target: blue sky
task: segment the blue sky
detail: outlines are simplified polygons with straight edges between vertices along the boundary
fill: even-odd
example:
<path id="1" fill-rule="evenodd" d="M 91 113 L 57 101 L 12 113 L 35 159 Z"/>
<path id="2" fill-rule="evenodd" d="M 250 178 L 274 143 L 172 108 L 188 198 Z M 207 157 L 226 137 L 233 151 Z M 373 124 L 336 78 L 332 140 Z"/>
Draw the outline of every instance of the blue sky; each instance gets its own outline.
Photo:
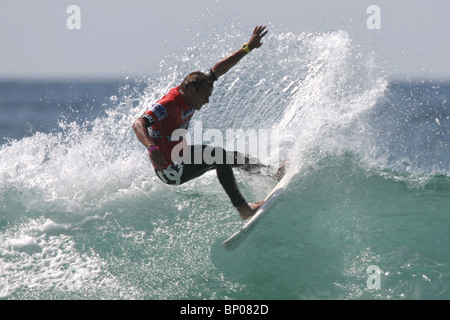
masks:
<path id="1" fill-rule="evenodd" d="M 193 34 L 207 34 L 211 25 L 218 26 L 233 23 L 249 34 L 256 24 L 268 24 L 278 32 L 326 32 L 340 30 L 346 30 L 354 42 L 371 51 L 382 60 L 389 61 L 395 70 L 394 78 L 421 78 L 450 79 L 450 44 L 448 40 L 450 31 L 450 0 L 430 0 L 426 1 L 410 0 L 323 0 L 309 1 L 287 0 L 251 0 L 173 0 L 169 1 L 131 0 L 2 0 L 0 4 L 0 30 L 2 42 L 0 53 L 0 78 L 7 79 L 37 78 L 41 79 L 64 78 L 120 78 L 154 72 L 163 58 L 186 45 L 202 45 L 198 43 L 189 44 L 186 40 Z M 66 11 L 70 5 L 79 5 L 81 30 L 68 30 L 66 23 L 70 15 Z M 371 4 L 380 7 L 380 30 L 370 30 L 365 23 L 370 16 L 366 10 Z"/>

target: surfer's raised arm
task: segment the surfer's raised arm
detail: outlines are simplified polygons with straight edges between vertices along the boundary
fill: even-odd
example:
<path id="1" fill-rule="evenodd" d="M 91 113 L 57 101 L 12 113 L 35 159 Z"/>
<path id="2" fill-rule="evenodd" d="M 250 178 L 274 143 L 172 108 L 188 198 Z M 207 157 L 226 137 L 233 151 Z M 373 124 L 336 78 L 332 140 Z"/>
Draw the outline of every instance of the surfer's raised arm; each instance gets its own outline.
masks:
<path id="1" fill-rule="evenodd" d="M 252 35 L 249 41 L 243 45 L 243 47 L 224 59 L 216 63 L 211 70 L 217 78 L 218 78 L 226 73 L 234 66 L 248 53 L 252 50 L 258 48 L 263 44 L 262 39 L 268 32 L 266 29 L 266 26 L 257 26 L 254 30 Z"/>

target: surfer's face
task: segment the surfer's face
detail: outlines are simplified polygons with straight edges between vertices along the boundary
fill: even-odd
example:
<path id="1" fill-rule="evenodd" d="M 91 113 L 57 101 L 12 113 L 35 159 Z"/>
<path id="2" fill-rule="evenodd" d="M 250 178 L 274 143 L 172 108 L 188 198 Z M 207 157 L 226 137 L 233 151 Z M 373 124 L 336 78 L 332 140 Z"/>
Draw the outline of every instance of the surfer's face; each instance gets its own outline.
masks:
<path id="1" fill-rule="evenodd" d="M 203 105 L 208 103 L 213 91 L 213 87 L 208 85 L 205 85 L 196 90 L 194 86 L 189 86 L 187 92 L 187 98 L 186 100 L 189 106 L 197 110 L 201 109 Z"/>

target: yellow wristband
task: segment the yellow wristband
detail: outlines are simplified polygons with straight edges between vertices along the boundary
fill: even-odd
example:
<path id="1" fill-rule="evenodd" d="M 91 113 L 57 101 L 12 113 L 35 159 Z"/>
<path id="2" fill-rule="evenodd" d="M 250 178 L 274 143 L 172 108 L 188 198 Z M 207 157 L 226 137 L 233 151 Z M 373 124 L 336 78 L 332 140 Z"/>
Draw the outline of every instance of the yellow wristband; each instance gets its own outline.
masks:
<path id="1" fill-rule="evenodd" d="M 245 52 L 250 53 L 251 51 L 247 43 L 243 43 L 245 44 L 242 46 L 242 48 Z"/>

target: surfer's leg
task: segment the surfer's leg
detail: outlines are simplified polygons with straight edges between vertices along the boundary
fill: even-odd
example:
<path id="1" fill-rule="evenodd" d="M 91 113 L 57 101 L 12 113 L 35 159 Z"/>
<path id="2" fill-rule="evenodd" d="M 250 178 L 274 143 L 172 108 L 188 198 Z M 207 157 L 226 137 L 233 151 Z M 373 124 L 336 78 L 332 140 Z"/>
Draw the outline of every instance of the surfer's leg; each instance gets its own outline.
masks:
<path id="1" fill-rule="evenodd" d="M 215 165 L 205 163 L 202 158 L 203 154 L 203 149 L 207 146 L 198 145 L 189 147 L 187 156 L 189 160 L 185 162 L 179 163 L 174 163 L 170 166 L 166 168 L 163 172 L 155 171 L 160 180 L 167 184 L 174 185 L 179 185 L 196 178 L 202 175 L 210 170 L 215 169 Z"/>
<path id="2" fill-rule="evenodd" d="M 263 164 L 258 160 L 247 155 L 236 151 L 234 152 L 227 152 L 227 163 L 231 164 L 233 168 L 241 169 L 250 173 L 267 175 L 271 178 L 279 180 L 285 175 L 286 171 L 287 164 L 287 160 L 285 160 L 280 164 L 276 170 L 276 172 L 268 174 L 268 172 L 273 171 L 273 167 L 268 165 Z"/>
<path id="3" fill-rule="evenodd" d="M 262 168 L 266 168 L 269 167 L 259 162 L 257 159 L 253 158 L 246 154 L 241 153 L 237 151 L 232 152 L 231 151 L 227 152 L 226 151 L 227 157 L 227 163 L 231 164 L 233 166 L 232 167 L 241 169 L 251 173 L 256 173 L 260 174 Z"/>
<path id="4" fill-rule="evenodd" d="M 257 209 L 263 204 L 263 201 L 259 202 L 251 203 L 247 203 L 240 191 L 237 184 L 231 165 L 227 164 L 216 164 L 217 175 L 220 182 L 224 189 L 228 195 L 233 205 L 238 211 L 242 219 L 246 220 L 255 214 Z"/>
<path id="5" fill-rule="evenodd" d="M 254 214 L 258 207 L 264 202 L 247 203 L 239 189 L 233 171 L 232 165 L 226 161 L 227 153 L 221 148 L 217 147 L 206 150 L 211 159 L 205 159 L 205 149 L 209 146 L 203 145 L 196 145 L 189 148 L 190 156 L 190 163 L 175 164 L 165 170 L 164 175 L 160 173 L 158 175 L 163 182 L 170 184 L 182 184 L 193 179 L 198 177 L 211 170 L 216 169 L 217 176 L 220 183 L 229 197 L 233 205 L 238 211 L 242 219 L 246 220 Z M 209 160 L 218 159 L 219 161 L 213 162 Z"/>
<path id="6" fill-rule="evenodd" d="M 217 176 L 220 183 L 229 197 L 234 207 L 238 207 L 246 203 L 246 202 L 239 189 L 232 169 L 231 165 L 227 164 L 217 164 L 216 167 Z"/>
<path id="7" fill-rule="evenodd" d="M 238 207 L 247 204 L 238 187 L 233 171 L 230 159 L 227 159 L 228 155 L 226 151 L 222 148 L 203 145 L 202 147 L 203 151 L 203 155 L 201 167 L 204 167 L 210 169 L 215 168 L 216 170 L 218 179 L 220 183 L 229 197 L 234 207 Z M 209 165 L 206 163 L 212 163 Z"/>
<path id="8" fill-rule="evenodd" d="M 243 165 L 245 170 L 250 171 L 252 164 L 249 163 L 249 158 L 244 156 L 244 161 L 240 164 L 236 161 L 241 154 L 236 152 L 232 153 L 228 152 L 218 146 L 214 151 L 223 154 L 224 158 L 222 163 L 216 163 L 216 169 L 218 178 L 221 184 L 228 195 L 232 203 L 238 211 L 242 219 L 245 220 L 249 218 L 255 214 L 258 208 L 262 205 L 264 201 L 252 203 L 247 203 L 239 190 L 233 171 L 233 163 L 238 166 Z M 254 169 L 259 164 L 254 164 Z M 211 154 L 215 155 L 217 154 L 213 153 Z"/>
<path id="9" fill-rule="evenodd" d="M 212 169 L 216 169 L 218 179 L 231 201 L 233 205 L 238 211 L 242 219 L 247 219 L 253 215 L 262 202 L 252 203 L 248 204 L 242 195 L 238 187 L 232 167 L 232 160 L 235 160 L 234 155 L 226 152 L 223 148 L 203 145 L 204 146 L 191 146 L 190 150 L 191 154 L 191 164 L 184 164 L 184 171 L 181 179 L 182 183 L 197 177 Z M 201 158 L 199 152 L 203 153 Z"/>

